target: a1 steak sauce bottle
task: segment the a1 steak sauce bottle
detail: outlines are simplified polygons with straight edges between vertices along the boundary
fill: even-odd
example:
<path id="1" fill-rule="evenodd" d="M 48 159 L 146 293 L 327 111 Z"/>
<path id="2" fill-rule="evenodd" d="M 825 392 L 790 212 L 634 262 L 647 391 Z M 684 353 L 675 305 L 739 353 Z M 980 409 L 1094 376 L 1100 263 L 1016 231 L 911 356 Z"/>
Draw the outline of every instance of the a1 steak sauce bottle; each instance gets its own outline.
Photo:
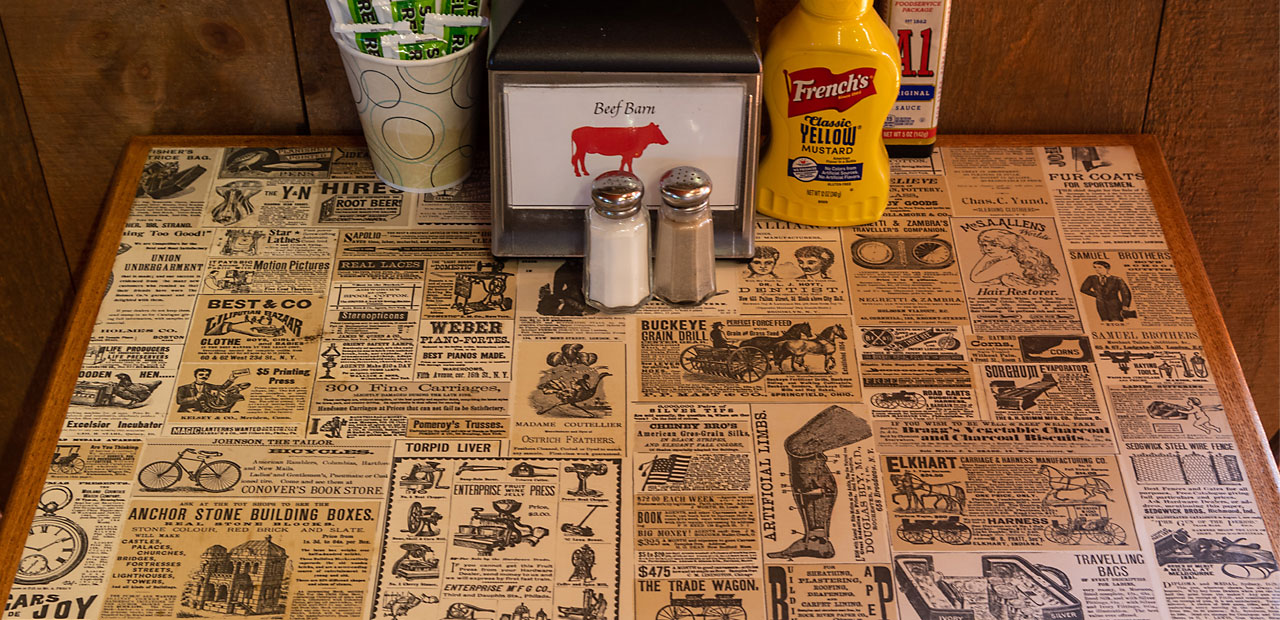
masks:
<path id="1" fill-rule="evenodd" d="M 809 225 L 846 226 L 876 221 L 886 208 L 889 180 L 888 159 L 881 128 L 899 93 L 900 63 L 896 40 L 871 6 L 871 0 L 801 0 L 798 6 L 779 22 L 769 38 L 764 57 L 764 96 L 771 126 L 771 140 L 758 172 L 757 211 L 775 218 Z"/>

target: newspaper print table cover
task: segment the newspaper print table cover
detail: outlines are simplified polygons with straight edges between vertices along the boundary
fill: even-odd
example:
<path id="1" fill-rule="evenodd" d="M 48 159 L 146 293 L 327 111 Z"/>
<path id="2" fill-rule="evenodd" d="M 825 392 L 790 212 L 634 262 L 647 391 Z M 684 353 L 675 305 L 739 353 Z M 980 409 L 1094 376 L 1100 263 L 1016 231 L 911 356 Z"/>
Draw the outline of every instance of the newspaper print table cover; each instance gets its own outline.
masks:
<path id="1" fill-rule="evenodd" d="M 488 191 L 483 169 L 461 189 L 427 197 L 401 193 L 374 180 L 366 150 L 323 147 L 154 148 L 147 161 L 6 609 L 15 618 L 226 617 L 456 619 L 1156 618 L 1273 617 L 1280 613 L 1280 578 L 1272 549 L 1132 147 L 949 147 L 924 160 L 897 162 L 890 206 L 881 222 L 853 229 L 814 229 L 761 218 L 755 259 L 718 265 L 721 294 L 702 307 L 677 309 L 653 303 L 631 316 L 599 316 L 582 302 L 579 260 L 497 260 L 488 253 Z"/>

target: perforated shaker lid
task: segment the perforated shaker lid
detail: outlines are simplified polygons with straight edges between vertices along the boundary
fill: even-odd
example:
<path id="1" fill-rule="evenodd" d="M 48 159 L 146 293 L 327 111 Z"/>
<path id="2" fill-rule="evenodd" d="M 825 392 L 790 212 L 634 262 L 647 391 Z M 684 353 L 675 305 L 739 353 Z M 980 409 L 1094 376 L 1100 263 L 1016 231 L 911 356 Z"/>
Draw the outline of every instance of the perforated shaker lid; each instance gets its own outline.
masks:
<path id="1" fill-rule="evenodd" d="M 660 178 L 659 187 L 664 202 L 671 207 L 678 209 L 693 209 L 706 205 L 709 201 L 712 188 L 712 184 L 709 175 L 704 171 L 694 166 L 680 166 L 669 170 Z"/>
<path id="2" fill-rule="evenodd" d="M 591 196 L 597 212 L 611 218 L 620 218 L 629 216 L 640 209 L 643 192 L 643 183 L 637 176 L 629 172 L 616 170 L 603 173 L 594 179 L 591 186 Z"/>

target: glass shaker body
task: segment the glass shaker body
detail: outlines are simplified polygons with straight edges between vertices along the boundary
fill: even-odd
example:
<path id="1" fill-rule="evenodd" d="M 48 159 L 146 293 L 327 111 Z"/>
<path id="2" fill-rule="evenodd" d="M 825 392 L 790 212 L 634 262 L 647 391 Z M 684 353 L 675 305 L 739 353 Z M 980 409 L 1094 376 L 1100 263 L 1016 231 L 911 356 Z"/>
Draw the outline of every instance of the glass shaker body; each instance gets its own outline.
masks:
<path id="1" fill-rule="evenodd" d="M 648 211 L 642 206 L 643 184 L 634 174 L 623 171 L 610 171 L 600 175 L 592 181 L 590 192 L 594 207 L 587 210 L 585 217 L 585 250 L 583 292 L 587 304 L 604 312 L 631 312 L 651 299 L 650 245 L 650 227 Z"/>
<path id="2" fill-rule="evenodd" d="M 586 220 L 586 239 L 584 293 L 588 304 L 604 312 L 626 312 L 634 310 L 651 300 L 650 241 L 650 224 L 648 211 L 638 205 L 629 215 L 609 216 L 597 208 L 588 209 Z"/>
<path id="3" fill-rule="evenodd" d="M 653 285 L 655 296 L 669 303 L 695 305 L 701 304 L 716 293 L 713 224 L 709 204 L 705 203 L 691 208 L 678 208 L 666 203 L 659 208 L 659 220 L 657 226 L 657 244 L 655 250 Z"/>

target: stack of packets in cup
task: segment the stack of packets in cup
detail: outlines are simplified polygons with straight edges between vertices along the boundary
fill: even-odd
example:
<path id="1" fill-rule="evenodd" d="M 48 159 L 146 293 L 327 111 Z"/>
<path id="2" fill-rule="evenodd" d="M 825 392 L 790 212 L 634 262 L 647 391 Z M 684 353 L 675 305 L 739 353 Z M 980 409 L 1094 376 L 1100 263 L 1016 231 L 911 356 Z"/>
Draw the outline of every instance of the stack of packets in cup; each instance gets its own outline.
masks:
<path id="1" fill-rule="evenodd" d="M 440 58 L 469 46 L 489 22 L 482 16 L 483 0 L 326 0 L 334 22 L 334 29 L 350 46 L 370 55 L 401 60 L 419 60 Z"/>

